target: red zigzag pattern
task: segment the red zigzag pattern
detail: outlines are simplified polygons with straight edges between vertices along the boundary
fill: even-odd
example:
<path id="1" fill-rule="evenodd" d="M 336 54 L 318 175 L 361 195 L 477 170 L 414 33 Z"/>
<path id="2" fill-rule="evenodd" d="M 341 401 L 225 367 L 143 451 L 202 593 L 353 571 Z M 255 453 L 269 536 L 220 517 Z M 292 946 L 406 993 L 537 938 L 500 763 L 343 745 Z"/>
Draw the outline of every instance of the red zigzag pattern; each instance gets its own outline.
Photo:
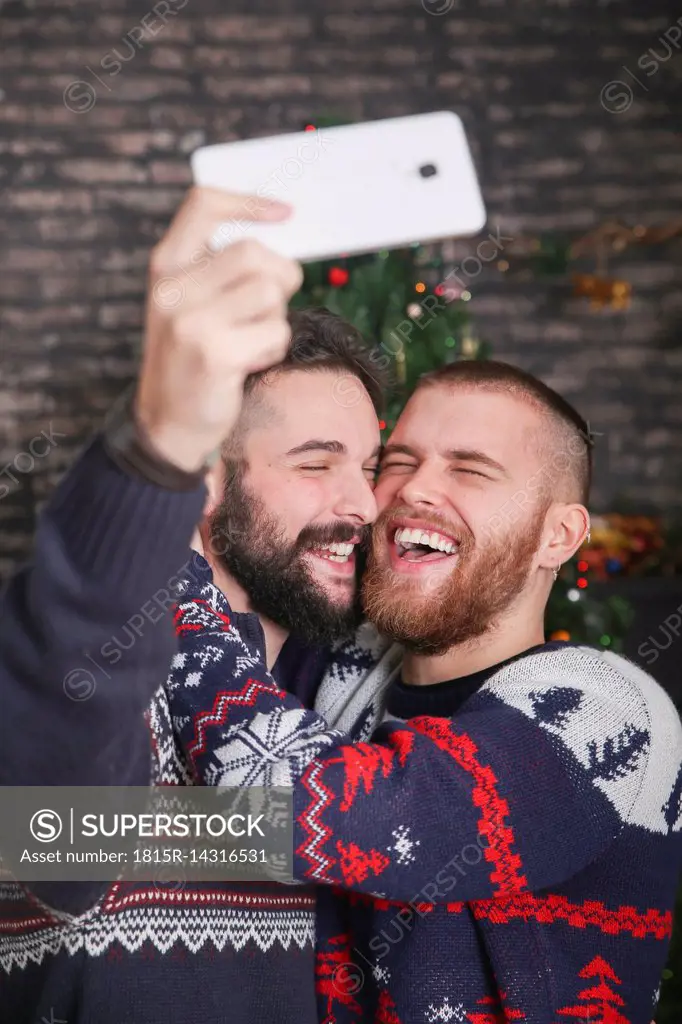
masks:
<path id="1" fill-rule="evenodd" d="M 281 700 L 286 695 L 273 683 L 265 683 L 252 679 L 248 679 L 239 692 L 229 692 L 221 691 L 216 694 L 211 710 L 198 714 L 194 720 L 194 737 L 188 747 L 188 752 L 192 760 L 206 751 L 206 735 L 209 727 L 225 725 L 231 707 L 237 705 L 249 707 L 254 705 L 260 693 L 266 692 L 277 697 Z"/>
<path id="2" fill-rule="evenodd" d="M 385 779 L 394 767 L 396 755 L 400 766 L 404 764 L 413 744 L 414 734 L 407 731 L 393 732 L 390 738 L 391 747 L 362 743 L 340 748 L 339 755 L 324 762 L 313 762 L 300 779 L 313 800 L 298 819 L 307 837 L 297 850 L 297 854 L 306 858 L 312 866 L 305 874 L 314 879 L 331 879 L 331 870 L 337 860 L 322 850 L 334 832 L 322 822 L 322 814 L 335 798 L 335 793 L 323 782 L 323 774 L 331 765 L 342 765 L 343 795 L 338 808 L 343 812 L 349 811 L 361 787 L 368 793 L 372 792 L 378 771 Z M 337 848 L 340 855 L 340 867 L 344 882 L 348 887 L 365 879 L 370 872 L 377 875 L 389 865 L 389 859 L 374 849 L 367 853 L 351 842 L 347 847 L 338 841 Z"/>
<path id="3" fill-rule="evenodd" d="M 542 925 L 565 921 L 569 926 L 578 928 L 595 927 L 606 934 L 615 935 L 629 932 L 633 938 L 643 939 L 650 936 L 660 940 L 668 939 L 672 933 L 672 913 L 651 909 L 642 912 L 631 906 L 621 906 L 610 910 L 602 902 L 586 900 L 582 903 L 575 903 L 559 895 L 537 897 L 530 893 L 521 893 L 514 897 L 474 901 L 467 904 L 461 903 L 446 904 L 447 910 L 452 913 L 462 913 L 467 906 L 476 919 L 487 919 L 496 924 L 505 924 L 518 919 L 533 919 Z"/>
<path id="4" fill-rule="evenodd" d="M 324 784 L 322 777 L 326 766 L 318 762 L 313 762 L 302 776 L 301 782 L 311 796 L 311 803 L 298 819 L 307 837 L 295 852 L 309 861 L 311 867 L 306 870 L 306 875 L 314 879 L 330 878 L 330 870 L 334 862 L 332 858 L 326 855 L 322 849 L 332 834 L 332 830 L 324 824 L 321 818 L 322 812 L 333 800 L 335 793 Z"/>

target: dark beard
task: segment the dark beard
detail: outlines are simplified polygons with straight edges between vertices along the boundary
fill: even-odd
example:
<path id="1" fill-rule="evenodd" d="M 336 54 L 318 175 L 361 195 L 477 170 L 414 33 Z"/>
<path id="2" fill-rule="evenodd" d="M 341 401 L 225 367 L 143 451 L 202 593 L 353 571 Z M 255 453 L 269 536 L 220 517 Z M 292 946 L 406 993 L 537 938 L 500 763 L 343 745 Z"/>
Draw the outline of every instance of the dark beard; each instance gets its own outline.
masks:
<path id="1" fill-rule="evenodd" d="M 415 515 L 410 509 L 387 509 L 378 519 L 362 587 L 362 597 L 365 613 L 381 633 L 401 643 L 411 651 L 429 655 L 441 654 L 454 647 L 475 639 L 494 629 L 496 621 L 520 593 L 528 578 L 532 558 L 538 547 L 546 511 L 544 507 L 533 523 L 514 534 L 491 540 L 477 552 L 474 540 L 468 531 L 456 531 L 461 540 L 458 564 L 448 570 L 435 563 L 432 575 L 418 581 L 398 576 L 386 562 L 386 524 L 394 515 Z M 447 522 L 434 519 L 434 528 L 453 533 Z"/>
<path id="2" fill-rule="evenodd" d="M 245 488 L 242 468 L 231 463 L 228 467 L 228 478 L 222 502 L 210 519 L 210 552 L 247 593 L 254 610 L 293 633 L 307 644 L 324 646 L 352 632 L 361 620 L 361 607 L 358 582 L 369 530 L 342 523 L 319 526 L 310 525 L 302 530 L 295 542 L 287 542 L 278 519 L 266 509 L 263 502 Z M 352 584 L 353 598 L 345 603 L 334 603 L 315 579 L 303 557 L 305 552 L 332 543 L 352 540 L 359 532 L 364 534 L 363 542 L 355 548 L 359 574 Z"/>

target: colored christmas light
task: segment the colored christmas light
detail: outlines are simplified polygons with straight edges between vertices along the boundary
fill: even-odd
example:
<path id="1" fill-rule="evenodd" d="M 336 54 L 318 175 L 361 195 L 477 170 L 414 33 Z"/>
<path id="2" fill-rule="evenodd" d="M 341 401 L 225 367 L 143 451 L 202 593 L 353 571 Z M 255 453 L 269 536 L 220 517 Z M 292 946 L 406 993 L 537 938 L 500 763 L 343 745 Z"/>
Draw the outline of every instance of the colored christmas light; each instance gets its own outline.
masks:
<path id="1" fill-rule="evenodd" d="M 349 279 L 349 272 L 344 268 L 336 266 L 330 268 L 328 275 L 328 279 L 330 284 L 335 287 L 339 287 L 345 285 Z"/>

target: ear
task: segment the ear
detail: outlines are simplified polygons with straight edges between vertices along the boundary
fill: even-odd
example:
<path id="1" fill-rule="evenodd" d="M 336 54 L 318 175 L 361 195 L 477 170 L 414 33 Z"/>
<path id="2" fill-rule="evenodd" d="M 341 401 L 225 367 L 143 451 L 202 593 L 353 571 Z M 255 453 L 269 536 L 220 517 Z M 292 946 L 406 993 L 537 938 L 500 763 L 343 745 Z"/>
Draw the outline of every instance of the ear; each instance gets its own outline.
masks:
<path id="1" fill-rule="evenodd" d="M 223 499 L 225 483 L 225 465 L 223 459 L 219 458 L 210 470 L 205 478 L 208 492 L 203 511 L 204 520 L 212 514 Z"/>
<path id="2" fill-rule="evenodd" d="M 579 504 L 554 503 L 547 514 L 542 542 L 538 552 L 538 567 L 552 570 L 558 569 L 573 556 L 588 536 L 590 527 L 590 518 L 587 509 Z"/>
<path id="3" fill-rule="evenodd" d="M 192 542 L 192 547 L 205 557 L 210 548 L 210 518 L 217 507 L 222 501 L 225 483 L 225 466 L 222 459 L 218 459 L 216 463 L 210 470 L 205 479 L 208 491 L 202 512 L 202 518 L 195 532 Z"/>

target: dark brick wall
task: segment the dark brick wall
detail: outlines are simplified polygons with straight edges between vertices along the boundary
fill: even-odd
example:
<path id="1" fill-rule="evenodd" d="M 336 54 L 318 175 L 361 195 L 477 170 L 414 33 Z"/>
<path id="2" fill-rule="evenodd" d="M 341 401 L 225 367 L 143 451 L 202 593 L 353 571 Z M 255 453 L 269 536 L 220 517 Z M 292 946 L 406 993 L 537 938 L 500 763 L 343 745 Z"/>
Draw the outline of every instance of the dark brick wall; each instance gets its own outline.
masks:
<path id="1" fill-rule="evenodd" d="M 611 216 L 649 223 L 668 220 L 682 210 L 682 165 L 675 98 L 682 75 L 682 53 L 673 31 L 670 57 L 653 71 L 649 48 L 666 57 L 662 35 L 681 13 L 659 0 L 625 2 L 488 0 L 234 0 L 169 0 L 141 24 L 154 5 L 133 0 L 0 0 L 2 88 L 0 123 L 2 358 L 0 381 L 0 469 L 9 463 L 16 482 L 0 475 L 0 572 L 5 573 L 27 552 L 37 509 L 115 396 L 132 377 L 138 356 L 147 251 L 166 225 L 189 180 L 187 154 L 198 144 L 298 128 L 318 113 L 365 119 L 447 107 L 458 110 L 469 129 L 493 225 L 513 236 L 547 230 L 581 231 Z M 499 357 L 517 361 L 566 393 L 600 433 L 594 508 L 608 508 L 619 495 L 664 509 L 682 505 L 682 371 L 679 242 L 654 250 L 630 250 L 610 267 L 634 283 L 634 303 L 627 313 L 601 315 L 590 312 L 562 281 L 538 281 L 512 259 L 507 275 L 493 269 L 470 281 L 477 327 Z M 609 113 L 599 100 L 602 88 L 616 78 L 633 88 L 628 110 Z M 628 97 L 618 85 L 605 95 L 606 105 L 625 106 Z"/>

